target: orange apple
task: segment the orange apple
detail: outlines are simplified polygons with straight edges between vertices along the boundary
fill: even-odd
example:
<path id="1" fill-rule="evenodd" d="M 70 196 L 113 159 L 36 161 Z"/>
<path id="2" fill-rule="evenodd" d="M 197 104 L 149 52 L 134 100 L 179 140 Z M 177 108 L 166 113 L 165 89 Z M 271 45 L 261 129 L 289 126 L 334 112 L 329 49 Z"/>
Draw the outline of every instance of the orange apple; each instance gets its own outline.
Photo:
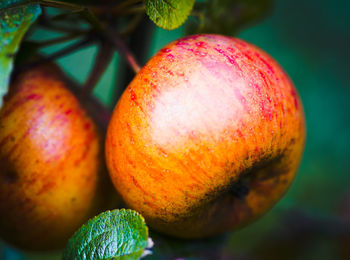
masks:
<path id="1" fill-rule="evenodd" d="M 110 205 L 111 200 L 115 201 L 113 185 L 108 182 L 108 175 L 105 168 L 101 136 L 94 123 L 84 110 L 75 96 L 67 89 L 67 85 L 61 72 L 53 65 L 45 65 L 28 71 L 19 76 L 10 88 L 10 93 L 6 96 L 4 104 L 0 112 L 0 236 L 7 242 L 21 249 L 34 250 L 46 250 L 60 248 L 64 246 L 69 238 L 86 220 L 95 215 Z"/>
<path id="2" fill-rule="evenodd" d="M 270 56 L 260 49 L 242 40 L 218 35 L 196 35 L 183 38 L 171 43 L 158 52 L 135 77 L 123 94 L 114 111 L 108 129 L 106 140 L 106 157 L 108 169 L 115 186 L 128 206 L 140 212 L 150 226 L 159 231 L 171 235 L 184 238 L 200 238 L 243 226 L 260 216 L 273 206 L 287 190 L 295 176 L 303 151 L 305 136 L 305 125 L 302 104 L 295 88 L 286 73 Z"/>

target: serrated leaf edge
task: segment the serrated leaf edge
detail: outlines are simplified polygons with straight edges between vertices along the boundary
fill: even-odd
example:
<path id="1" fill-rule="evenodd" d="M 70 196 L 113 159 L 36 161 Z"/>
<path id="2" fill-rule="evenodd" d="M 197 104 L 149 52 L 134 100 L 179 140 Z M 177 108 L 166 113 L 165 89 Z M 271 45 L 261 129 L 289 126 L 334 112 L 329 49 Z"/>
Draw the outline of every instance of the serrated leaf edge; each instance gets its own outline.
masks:
<path id="1" fill-rule="evenodd" d="M 149 14 L 147 7 L 146 9 L 146 13 L 152 22 L 153 22 L 158 26 L 166 30 L 173 30 L 178 28 L 185 23 L 187 19 L 191 13 L 192 10 L 195 3 L 195 0 L 190 0 L 188 1 L 192 1 L 192 6 L 184 15 L 185 19 L 178 24 L 178 25 L 170 27 L 167 27 L 163 25 L 158 23 L 151 18 L 151 14 Z M 155 9 L 159 15 L 159 16 L 163 17 L 159 11 L 154 7 L 154 11 Z M 167 1 L 163 0 L 165 2 L 173 9 L 175 9 L 174 7 L 169 4 L 168 3 Z M 150 1 L 153 6 L 154 6 L 153 2 L 150 0 L 144 0 L 146 3 L 146 1 Z"/>
<path id="2" fill-rule="evenodd" d="M 80 231 L 90 225 L 90 223 L 95 221 L 103 214 L 111 214 L 115 211 L 124 212 L 131 212 L 133 217 L 134 216 L 138 216 L 145 225 L 145 227 L 148 239 L 147 242 L 147 246 L 131 253 L 117 256 L 111 258 L 107 258 L 107 260 L 110 259 L 118 259 L 121 257 L 123 257 L 137 253 L 143 250 L 144 252 L 152 247 L 153 247 L 153 242 L 149 237 L 149 231 L 144 218 L 141 214 L 134 210 L 121 208 L 123 209 L 108 210 L 104 212 L 103 212 L 96 216 L 90 219 L 77 230 L 68 241 L 68 247 L 64 250 L 63 255 L 63 259 L 66 259 L 66 251 L 68 248 L 73 238 L 75 238 L 76 233 Z M 75 250 L 77 243 L 74 243 L 74 245 L 72 249 L 68 253 L 67 258 L 68 260 L 71 255 L 71 251 L 72 252 L 76 252 Z M 86 244 L 83 248 L 79 253 L 76 254 L 80 255 L 82 251 L 83 252 L 86 247 L 92 240 L 87 243 Z M 100 233 L 102 234 L 96 235 L 98 236 L 103 234 L 104 232 Z M 144 256 L 149 255 L 147 252 Z M 144 257 L 142 254 L 140 258 Z M 96 236 L 93 237 L 96 238 Z"/>

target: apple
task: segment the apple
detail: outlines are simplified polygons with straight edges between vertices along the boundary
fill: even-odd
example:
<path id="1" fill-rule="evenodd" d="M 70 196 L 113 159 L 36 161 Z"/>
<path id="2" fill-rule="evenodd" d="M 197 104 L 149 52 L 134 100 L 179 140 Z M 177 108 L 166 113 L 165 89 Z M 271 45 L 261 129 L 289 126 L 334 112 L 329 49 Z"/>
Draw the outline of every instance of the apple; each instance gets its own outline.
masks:
<path id="1" fill-rule="evenodd" d="M 30 70 L 21 74 L 10 87 L 10 93 L 6 96 L 4 104 L 0 112 L 0 237 L 15 247 L 26 250 L 49 250 L 64 247 L 70 236 L 88 219 L 115 203 L 115 190 L 110 182 L 104 161 L 103 139 L 96 125 L 85 111 L 76 97 L 70 92 L 62 74 L 55 65 L 44 65 Z"/>
<path id="2" fill-rule="evenodd" d="M 145 218 L 148 224 L 156 230 L 179 238 L 200 238 L 241 227 L 256 219 L 268 210 L 281 198 L 293 181 L 301 158 L 305 139 L 305 124 L 302 103 L 292 82 L 277 62 L 262 50 L 242 40 L 218 35 L 194 35 L 174 41 L 158 52 L 141 70 L 126 89 L 116 106 L 109 124 L 106 139 L 106 160 L 110 175 L 116 188 L 128 206 L 140 212 Z"/>

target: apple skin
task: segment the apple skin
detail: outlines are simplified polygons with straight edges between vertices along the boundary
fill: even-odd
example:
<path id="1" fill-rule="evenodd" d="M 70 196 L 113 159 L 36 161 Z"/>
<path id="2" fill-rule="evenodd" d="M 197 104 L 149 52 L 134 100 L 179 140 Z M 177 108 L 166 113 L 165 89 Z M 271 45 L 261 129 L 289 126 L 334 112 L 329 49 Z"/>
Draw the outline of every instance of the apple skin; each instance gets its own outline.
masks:
<path id="1" fill-rule="evenodd" d="M 86 221 L 93 216 L 117 203 L 115 190 L 110 182 L 104 161 L 104 149 L 103 140 L 95 124 L 87 114 L 75 96 L 69 91 L 63 75 L 55 65 L 45 65 L 30 70 L 20 75 L 10 87 L 10 91 L 0 112 L 0 237 L 10 244 L 21 249 L 33 251 L 48 250 L 63 248 L 71 235 Z"/>
<path id="2" fill-rule="evenodd" d="M 140 212 L 151 227 L 166 234 L 182 238 L 201 238 L 243 226 L 260 216 L 273 206 L 286 192 L 295 176 L 301 158 L 305 140 L 305 124 L 302 104 L 294 86 L 282 68 L 268 55 L 260 49 L 242 40 L 218 35 L 196 35 L 183 38 L 171 43 L 158 52 L 135 77 L 123 94 L 116 106 L 109 125 L 106 138 L 106 159 L 110 175 L 114 185 L 128 206 Z"/>

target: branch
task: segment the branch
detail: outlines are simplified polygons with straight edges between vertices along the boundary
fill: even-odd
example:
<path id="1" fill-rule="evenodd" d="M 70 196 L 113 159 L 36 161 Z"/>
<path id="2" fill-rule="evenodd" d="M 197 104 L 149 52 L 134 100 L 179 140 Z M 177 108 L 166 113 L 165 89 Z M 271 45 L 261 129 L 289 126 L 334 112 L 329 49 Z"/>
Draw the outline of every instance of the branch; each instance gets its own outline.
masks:
<path id="1" fill-rule="evenodd" d="M 116 47 L 121 55 L 123 56 L 134 71 L 137 74 L 140 69 L 140 67 L 137 62 L 134 56 L 129 49 L 116 32 L 115 32 L 110 29 L 106 29 L 105 27 L 97 18 L 88 8 L 85 8 L 81 13 L 82 17 L 92 26 L 98 31 L 102 34 L 106 36 L 108 40 L 110 40 Z"/>
<path id="2" fill-rule="evenodd" d="M 93 40 L 90 36 L 69 46 L 65 48 L 60 50 L 57 52 L 36 61 L 27 63 L 20 66 L 15 70 L 14 75 L 16 75 L 19 73 L 32 68 L 36 66 L 38 66 L 44 63 L 55 60 L 61 57 L 76 51 L 82 48 L 91 44 L 92 44 Z"/>
<path id="3" fill-rule="evenodd" d="M 40 4 L 44 6 L 60 8 L 73 11 L 78 13 L 92 26 L 98 31 L 106 36 L 117 48 L 122 56 L 126 59 L 128 63 L 136 74 L 140 69 L 140 67 L 136 61 L 135 57 L 130 51 L 126 45 L 121 39 L 117 33 L 106 29 L 105 27 L 88 8 L 80 5 L 64 2 L 53 0 L 39 0 L 33 1 L 28 0 L 22 2 L 19 4 L 15 4 L 8 8 L 3 9 L 5 10 L 16 7 L 21 6 L 30 3 L 35 3 Z M 49 28 L 53 29 L 62 30 L 66 30 L 66 28 L 57 27 L 57 26 L 50 25 Z M 131 0 L 127 3 L 132 4 L 136 1 Z"/>
<path id="4" fill-rule="evenodd" d="M 72 26 L 70 27 L 54 24 L 48 18 L 45 14 L 45 10 L 43 7 L 43 15 L 40 16 L 38 21 L 38 25 L 44 28 L 44 29 L 56 31 L 63 33 L 76 34 L 84 34 L 88 33 L 88 30 L 84 30 L 72 27 Z"/>
<path id="5" fill-rule="evenodd" d="M 70 3 L 66 2 L 59 1 L 53 0 L 21 0 L 23 1 L 12 4 L 9 6 L 0 10 L 0 13 L 3 12 L 20 7 L 22 7 L 26 6 L 30 4 L 39 4 L 43 6 L 53 7 L 55 8 L 59 8 L 67 10 L 76 11 L 81 11 L 84 7 L 80 5 Z"/>
<path id="6" fill-rule="evenodd" d="M 88 78 L 84 84 L 82 90 L 80 94 L 83 99 L 91 93 L 110 63 L 113 56 L 113 49 L 110 44 L 102 41 L 98 50 L 97 57 L 95 58 L 95 62 L 93 68 L 92 68 Z"/>
<path id="7" fill-rule="evenodd" d="M 118 16 L 123 15 L 129 12 L 130 9 L 134 9 L 134 7 L 138 7 L 140 6 L 135 6 L 133 5 L 140 4 L 144 1 L 142 0 L 126 0 L 121 3 L 116 5 L 113 7 L 107 7 L 108 9 L 106 10 L 106 6 L 94 6 L 93 8 L 96 13 L 100 15 L 105 13 L 108 12 L 109 14 L 118 15 Z"/>
<path id="8" fill-rule="evenodd" d="M 127 25 L 120 33 L 120 36 L 123 36 L 128 35 L 135 30 L 135 29 L 142 19 L 144 14 L 138 14 L 133 17 L 133 18 Z"/>
<path id="9" fill-rule="evenodd" d="M 66 77 L 66 80 L 71 90 L 83 104 L 85 109 L 87 110 L 89 114 L 94 120 L 101 129 L 103 133 L 105 133 L 107 129 L 110 120 L 111 114 L 111 112 L 105 105 L 92 95 L 87 95 L 85 99 L 80 97 L 81 93 L 81 86 L 75 81 L 71 78 Z"/>
<path id="10" fill-rule="evenodd" d="M 142 1 L 144 0 L 128 0 L 126 1 L 125 1 L 117 5 L 113 8 L 113 11 L 120 12 L 127 7 L 128 7 L 135 4 L 140 3 L 144 2 Z"/>
<path id="11" fill-rule="evenodd" d="M 37 2 L 41 5 L 49 7 L 58 8 L 68 10 L 75 12 L 79 12 L 84 10 L 84 6 L 76 4 L 65 2 L 53 0 L 39 0 L 33 2 Z"/>
<path id="12" fill-rule="evenodd" d="M 119 52 L 126 60 L 135 73 L 136 75 L 140 70 L 141 69 L 134 56 L 130 50 L 124 42 L 119 36 L 117 33 L 112 31 L 113 30 L 108 30 L 107 33 L 107 35 L 110 40 L 115 46 L 119 51 Z"/>
<path id="13" fill-rule="evenodd" d="M 75 34 L 71 34 L 56 38 L 44 41 L 38 42 L 37 43 L 39 48 L 41 48 L 57 44 L 68 41 L 75 39 L 81 36 L 82 34 L 83 33 L 79 33 Z"/>

